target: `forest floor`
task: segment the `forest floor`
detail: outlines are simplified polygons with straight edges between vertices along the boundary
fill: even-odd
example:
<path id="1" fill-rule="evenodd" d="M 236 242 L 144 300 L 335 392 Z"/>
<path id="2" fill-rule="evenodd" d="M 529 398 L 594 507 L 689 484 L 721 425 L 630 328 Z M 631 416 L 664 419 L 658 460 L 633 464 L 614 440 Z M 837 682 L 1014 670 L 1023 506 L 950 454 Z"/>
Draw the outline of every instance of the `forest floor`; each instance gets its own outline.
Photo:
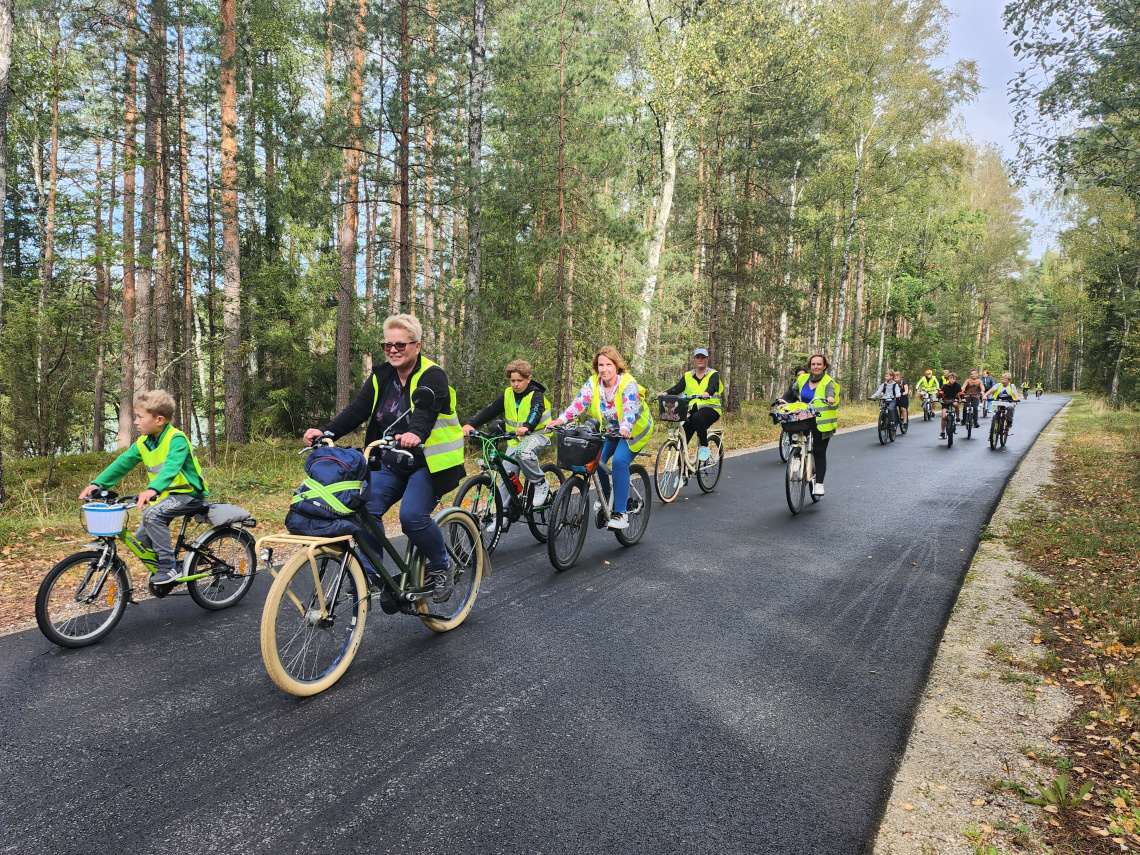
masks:
<path id="1" fill-rule="evenodd" d="M 876 842 L 875 855 L 995 854 L 1005 852 L 1112 853 L 1140 851 L 1140 592 L 1140 506 L 1136 502 L 1140 453 L 1140 413 L 1109 411 L 1099 402 L 1078 397 L 1046 430 L 1020 464 L 981 543 L 944 636 Z"/>
<path id="2" fill-rule="evenodd" d="M 40 581 L 56 561 L 90 543 L 76 496 L 118 453 L 110 452 L 74 455 L 52 459 L 13 459 L 7 456 L 4 461 L 9 500 L 0 512 L 0 635 L 34 626 L 34 600 Z M 290 440 L 259 440 L 244 446 L 219 446 L 217 459 L 211 467 L 199 451 L 211 489 L 211 501 L 234 503 L 250 511 L 260 523 L 255 533 L 263 534 L 282 529 L 291 496 L 302 478 L 303 459 L 297 456 L 301 442 Z M 778 439 L 779 429 L 771 423 L 764 402 L 746 402 L 740 412 L 725 415 L 726 446 L 730 451 L 756 447 Z M 877 416 L 877 405 L 871 402 L 843 403 L 839 410 L 841 428 L 872 422 Z M 123 480 L 118 490 L 124 494 L 138 493 L 147 485 L 139 469 Z M 398 504 L 384 518 L 390 530 L 398 533 Z M 142 574 L 132 556 L 128 562 L 136 576 L 136 592 L 145 590 Z M 655 449 L 665 437 L 666 429 L 659 421 L 650 444 Z M 466 462 L 469 473 L 477 472 L 477 460 L 469 456 Z M 137 514 L 132 514 L 130 525 L 137 524 Z"/>

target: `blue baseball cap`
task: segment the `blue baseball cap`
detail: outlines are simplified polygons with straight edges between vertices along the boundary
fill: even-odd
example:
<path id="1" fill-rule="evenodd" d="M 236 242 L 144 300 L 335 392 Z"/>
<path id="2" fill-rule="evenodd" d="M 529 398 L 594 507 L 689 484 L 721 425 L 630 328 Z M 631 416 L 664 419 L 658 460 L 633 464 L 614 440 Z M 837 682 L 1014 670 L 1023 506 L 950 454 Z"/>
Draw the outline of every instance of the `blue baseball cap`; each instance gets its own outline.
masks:
<path id="1" fill-rule="evenodd" d="M 704 356 L 707 358 L 709 354 L 706 348 L 700 347 L 695 350 L 693 356 Z"/>

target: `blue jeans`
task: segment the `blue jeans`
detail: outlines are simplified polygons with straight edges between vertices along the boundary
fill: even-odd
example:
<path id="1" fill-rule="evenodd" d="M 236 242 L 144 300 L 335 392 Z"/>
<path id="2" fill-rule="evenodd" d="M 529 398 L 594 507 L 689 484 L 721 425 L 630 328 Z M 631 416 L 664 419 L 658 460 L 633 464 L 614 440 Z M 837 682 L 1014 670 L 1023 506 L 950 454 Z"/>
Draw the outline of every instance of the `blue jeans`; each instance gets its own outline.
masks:
<path id="1" fill-rule="evenodd" d="M 438 501 L 431 474 L 425 466 L 406 476 L 395 474 L 387 466 L 370 473 L 370 489 L 366 504 L 369 513 L 379 522 L 384 514 L 398 501 L 402 499 L 399 516 L 402 531 L 425 557 L 430 567 L 438 570 L 446 567 L 448 560 L 442 532 L 431 516 Z M 382 547 L 374 536 L 362 531 L 359 535 L 379 556 L 383 557 Z"/>
<path id="2" fill-rule="evenodd" d="M 636 455 L 630 448 L 627 441 L 610 438 L 606 440 L 601 457 L 602 461 L 608 463 L 612 460 L 611 469 L 614 481 L 614 512 L 623 514 L 627 512 L 630 489 L 630 473 L 629 468 Z M 609 492 L 609 480 L 604 472 L 598 470 L 605 492 Z"/>

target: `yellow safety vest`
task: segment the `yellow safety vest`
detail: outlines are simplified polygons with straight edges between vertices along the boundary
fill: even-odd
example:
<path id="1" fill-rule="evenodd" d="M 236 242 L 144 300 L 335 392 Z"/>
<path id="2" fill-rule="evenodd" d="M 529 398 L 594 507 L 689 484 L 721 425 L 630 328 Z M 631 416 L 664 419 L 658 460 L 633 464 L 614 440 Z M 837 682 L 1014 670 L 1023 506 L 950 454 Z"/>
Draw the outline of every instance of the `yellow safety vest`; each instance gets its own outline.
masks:
<path id="1" fill-rule="evenodd" d="M 512 432 L 526 423 L 526 417 L 530 412 L 532 404 L 532 399 L 537 390 L 525 395 L 520 405 L 516 405 L 514 389 L 508 386 L 504 394 L 504 416 L 507 430 Z M 543 395 L 543 402 L 544 408 L 538 423 L 534 428 L 535 432 L 545 427 L 551 418 L 551 405 L 549 400 Z M 507 442 L 509 448 L 517 445 L 520 439 L 516 438 Z"/>
<path id="2" fill-rule="evenodd" d="M 932 393 L 938 391 L 940 385 L 936 379 L 932 376 L 928 378 L 924 375 L 922 379 L 919 380 L 916 386 L 919 392 L 923 392 Z"/>
<path id="3" fill-rule="evenodd" d="M 718 381 L 718 387 L 722 385 L 719 381 L 719 374 L 709 370 L 702 380 L 697 380 L 693 371 L 689 371 L 684 374 L 685 384 L 684 394 L 688 396 L 698 396 L 706 392 L 711 378 L 716 374 Z M 702 407 L 712 407 L 718 414 L 722 414 L 722 406 L 719 392 L 714 394 L 710 393 L 710 398 L 692 401 L 688 405 L 694 409 Z"/>
<path id="4" fill-rule="evenodd" d="M 441 410 L 423 447 L 429 472 L 434 474 L 456 466 L 463 466 L 464 435 L 456 412 L 456 394 L 454 388 L 449 385 L 450 400 L 448 409 Z M 421 367 L 410 379 L 409 392 L 409 401 L 414 394 L 421 376 L 429 368 L 436 367 L 436 364 L 422 355 L 420 359 Z M 373 373 L 374 400 L 373 409 L 374 414 L 379 401 L 379 390 L 378 381 Z"/>
<path id="5" fill-rule="evenodd" d="M 136 447 L 152 481 L 161 471 L 169 455 L 172 439 L 176 436 L 182 436 L 190 446 L 190 460 L 194 470 L 202 483 L 204 491 L 208 493 L 208 484 L 188 438 L 183 432 L 168 425 L 161 436 L 158 445 L 152 451 L 146 444 L 147 436 L 137 439 Z M 196 490 L 180 470 L 166 490 L 153 501 L 160 501 L 172 493 L 192 493 Z"/>
<path id="6" fill-rule="evenodd" d="M 824 374 L 821 378 L 814 391 L 817 396 L 812 402 L 816 409 L 816 428 L 822 433 L 833 431 L 837 428 L 838 399 L 840 387 L 828 374 Z M 834 396 L 835 404 L 827 404 L 825 397 L 828 384 L 832 384 L 834 388 Z M 799 378 L 797 388 L 801 395 L 804 387 L 810 380 L 810 374 L 804 374 Z"/>
<path id="7" fill-rule="evenodd" d="M 648 443 L 653 426 L 653 418 L 648 407 L 645 403 L 645 390 L 638 385 L 638 390 L 642 401 L 639 412 L 633 423 L 630 439 L 626 441 L 633 452 L 639 451 Z M 592 375 L 591 380 L 591 401 L 589 413 L 600 422 L 604 422 L 601 410 L 601 385 L 597 375 Z M 619 376 L 614 400 L 617 418 L 620 423 L 623 418 L 623 390 L 630 383 L 637 383 L 629 373 L 624 373 Z"/>

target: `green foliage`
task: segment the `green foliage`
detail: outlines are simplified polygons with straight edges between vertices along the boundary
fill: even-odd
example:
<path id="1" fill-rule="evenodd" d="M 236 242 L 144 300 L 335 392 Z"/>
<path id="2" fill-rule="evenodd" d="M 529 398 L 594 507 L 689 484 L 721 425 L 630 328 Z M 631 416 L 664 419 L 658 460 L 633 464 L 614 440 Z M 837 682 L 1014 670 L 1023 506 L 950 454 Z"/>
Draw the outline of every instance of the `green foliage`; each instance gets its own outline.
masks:
<path id="1" fill-rule="evenodd" d="M 1070 780 L 1067 775 L 1061 774 L 1047 787 L 1039 781 L 1035 782 L 1035 786 L 1040 795 L 1036 797 L 1023 796 L 1023 802 L 1040 806 L 1054 806 L 1061 809 L 1077 809 L 1081 804 L 1083 799 L 1092 789 L 1095 782 L 1087 782 L 1074 792 L 1069 791 Z"/>

